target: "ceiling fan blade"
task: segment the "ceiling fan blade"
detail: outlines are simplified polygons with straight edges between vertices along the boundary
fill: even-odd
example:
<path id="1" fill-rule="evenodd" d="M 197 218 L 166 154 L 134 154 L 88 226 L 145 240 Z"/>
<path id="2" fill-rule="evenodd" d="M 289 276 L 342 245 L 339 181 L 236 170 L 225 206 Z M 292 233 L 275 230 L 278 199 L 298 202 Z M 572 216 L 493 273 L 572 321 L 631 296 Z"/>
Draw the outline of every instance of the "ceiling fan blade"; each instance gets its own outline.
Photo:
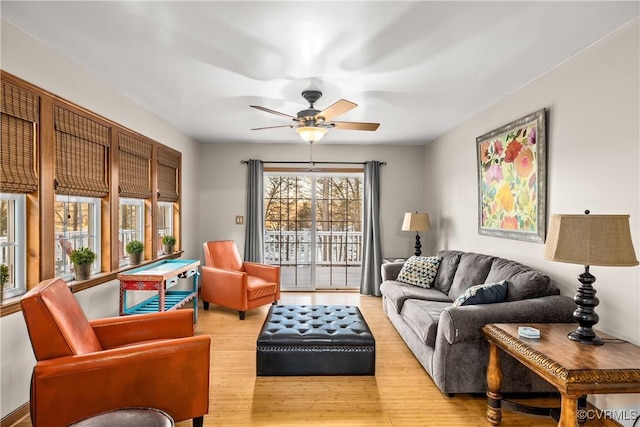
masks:
<path id="1" fill-rule="evenodd" d="M 276 125 L 278 126 L 273 126 L 256 128 L 250 129 L 253 130 L 261 130 L 265 129 L 282 128 L 291 128 L 294 126 L 292 125 Z"/>
<path id="2" fill-rule="evenodd" d="M 297 117 L 292 116 L 288 114 L 269 109 L 261 106 L 251 105 L 250 106 L 250 107 L 255 108 L 262 111 L 277 115 L 282 116 L 293 119 L 293 120 L 297 120 Z"/>
<path id="3" fill-rule="evenodd" d="M 380 124 L 378 123 L 354 122 L 332 122 L 332 124 L 335 129 L 350 130 L 354 130 L 373 131 L 377 130 Z"/>
<path id="4" fill-rule="evenodd" d="M 333 118 L 345 113 L 357 107 L 357 104 L 343 99 L 341 99 L 336 102 L 327 108 L 316 115 L 316 117 L 323 117 L 325 122 L 329 122 Z"/>

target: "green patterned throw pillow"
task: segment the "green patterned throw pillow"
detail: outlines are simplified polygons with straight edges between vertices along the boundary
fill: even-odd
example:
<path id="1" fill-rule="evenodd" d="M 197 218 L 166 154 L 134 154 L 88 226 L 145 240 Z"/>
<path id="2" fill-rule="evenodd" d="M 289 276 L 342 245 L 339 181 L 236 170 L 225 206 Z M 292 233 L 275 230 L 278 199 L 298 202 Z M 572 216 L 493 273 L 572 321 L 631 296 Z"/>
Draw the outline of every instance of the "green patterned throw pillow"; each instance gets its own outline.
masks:
<path id="1" fill-rule="evenodd" d="M 438 257 L 427 257 L 411 256 L 404 264 L 396 280 L 408 284 L 424 288 L 431 288 L 437 274 L 441 259 Z"/>

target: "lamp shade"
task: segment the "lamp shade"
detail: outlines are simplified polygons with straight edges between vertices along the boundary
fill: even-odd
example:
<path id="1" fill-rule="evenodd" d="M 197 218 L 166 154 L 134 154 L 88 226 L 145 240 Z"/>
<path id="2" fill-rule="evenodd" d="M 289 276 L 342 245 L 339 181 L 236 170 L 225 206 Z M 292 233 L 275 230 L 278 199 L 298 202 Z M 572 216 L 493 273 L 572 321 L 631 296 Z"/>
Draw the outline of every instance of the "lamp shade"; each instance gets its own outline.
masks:
<path id="1" fill-rule="evenodd" d="M 402 231 L 429 231 L 431 228 L 428 213 L 417 213 L 419 212 L 412 213 L 410 212 L 405 214 L 402 226 Z"/>
<path id="2" fill-rule="evenodd" d="M 322 139 L 323 136 L 327 133 L 327 129 L 319 127 L 313 126 L 303 126 L 295 129 L 296 133 L 305 141 L 310 143 L 317 142 Z"/>
<path id="3" fill-rule="evenodd" d="M 629 215 L 590 215 L 551 214 L 549 228 L 544 250 L 543 257 L 549 260 L 577 264 L 603 266 L 634 266 L 639 264 L 634 251 L 629 224 Z"/>

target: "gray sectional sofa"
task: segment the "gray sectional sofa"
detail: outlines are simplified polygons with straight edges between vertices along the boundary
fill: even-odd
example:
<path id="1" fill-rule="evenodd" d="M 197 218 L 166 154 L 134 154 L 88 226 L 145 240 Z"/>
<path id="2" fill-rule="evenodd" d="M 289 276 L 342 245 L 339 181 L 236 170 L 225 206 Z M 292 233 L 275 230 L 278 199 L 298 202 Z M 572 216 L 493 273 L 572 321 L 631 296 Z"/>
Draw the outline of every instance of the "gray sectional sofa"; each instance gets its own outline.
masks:
<path id="1" fill-rule="evenodd" d="M 450 250 L 439 251 L 440 264 L 431 288 L 423 288 L 396 281 L 404 263 L 388 263 L 382 265 L 382 280 L 381 289 L 384 311 L 406 344 L 442 392 L 449 395 L 456 393 L 486 393 L 486 369 L 488 358 L 488 345 L 481 331 L 482 326 L 489 323 L 544 323 L 553 322 L 568 323 L 574 321 L 572 314 L 576 307 L 572 299 L 561 295 L 548 276 L 516 262 L 494 256 Z M 504 374 L 502 392 L 509 393 L 552 392 L 557 390 L 506 354 L 502 354 L 501 363 Z M 453 301 L 469 287 L 480 284 L 497 282 L 507 280 L 507 293 L 505 302 L 472 305 L 454 306 Z"/>

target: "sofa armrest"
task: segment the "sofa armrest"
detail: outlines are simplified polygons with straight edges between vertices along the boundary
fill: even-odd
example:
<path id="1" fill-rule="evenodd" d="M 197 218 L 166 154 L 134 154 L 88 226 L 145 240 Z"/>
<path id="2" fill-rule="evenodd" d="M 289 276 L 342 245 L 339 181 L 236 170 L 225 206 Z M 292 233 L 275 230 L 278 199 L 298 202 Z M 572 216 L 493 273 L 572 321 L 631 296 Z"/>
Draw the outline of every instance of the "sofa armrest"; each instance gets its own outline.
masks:
<path id="1" fill-rule="evenodd" d="M 381 277 L 383 282 L 387 280 L 396 280 L 396 279 L 404 264 L 404 262 L 394 262 L 392 263 L 386 263 L 382 264 L 381 269 Z"/>
<path id="2" fill-rule="evenodd" d="M 464 306 L 450 306 L 442 312 L 439 321 L 437 335 L 443 334 L 449 344 L 483 340 L 485 339 L 481 329 L 484 325 L 491 323 L 570 323 L 574 322 L 573 315 L 576 305 L 573 300 L 565 296 L 556 295 L 501 303 Z"/>

